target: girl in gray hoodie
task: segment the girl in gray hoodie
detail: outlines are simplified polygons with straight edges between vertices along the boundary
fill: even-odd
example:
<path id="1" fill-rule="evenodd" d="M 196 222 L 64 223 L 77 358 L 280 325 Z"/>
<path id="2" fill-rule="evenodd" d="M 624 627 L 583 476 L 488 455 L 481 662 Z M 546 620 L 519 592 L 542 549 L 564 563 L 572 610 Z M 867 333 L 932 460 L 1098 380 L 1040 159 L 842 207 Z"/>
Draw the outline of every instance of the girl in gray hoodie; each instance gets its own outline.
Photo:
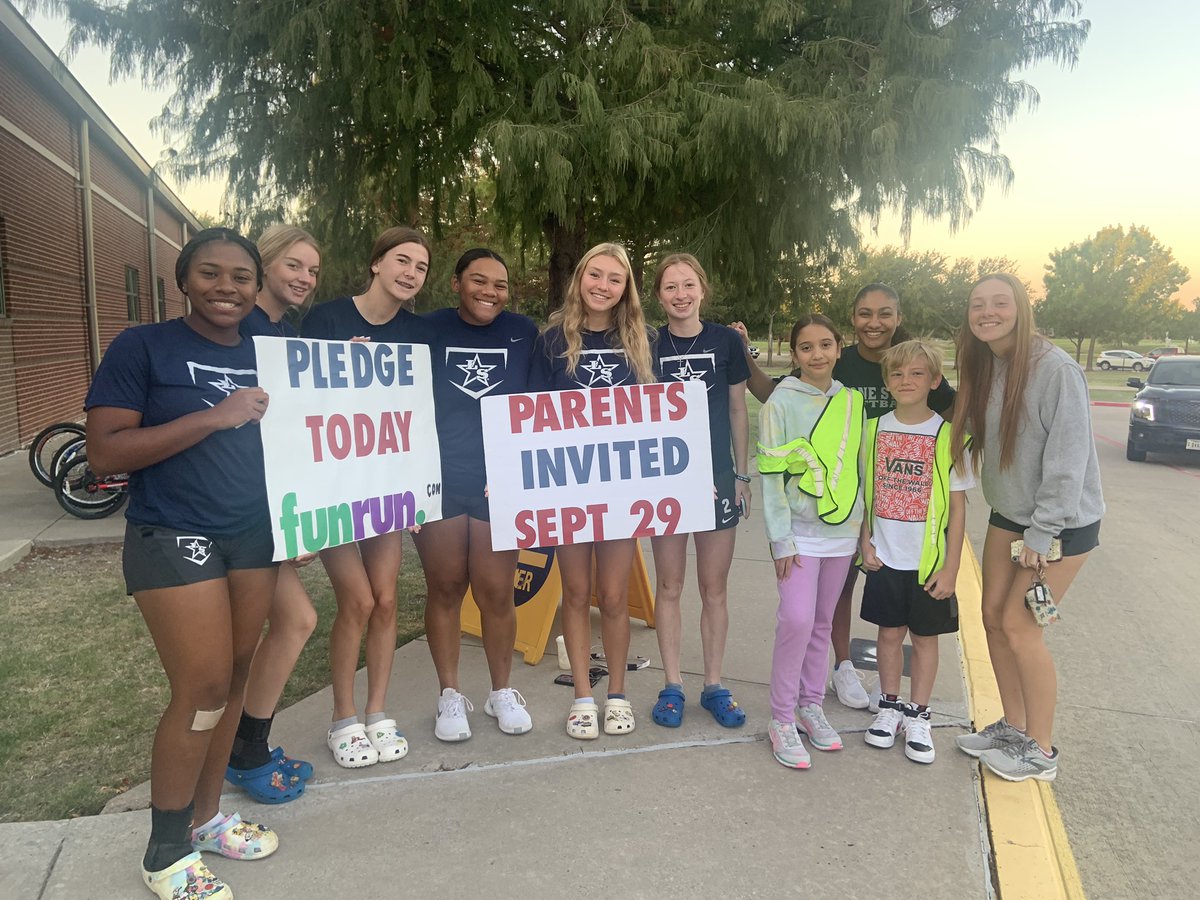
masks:
<path id="1" fill-rule="evenodd" d="M 1013 276 L 1001 273 L 984 277 L 972 287 L 958 349 L 959 386 L 952 446 L 960 449 L 965 432 L 974 435 L 972 462 L 981 475 L 983 493 L 992 510 L 983 553 L 982 615 L 1005 716 L 976 734 L 959 736 L 957 746 L 1009 781 L 1055 780 L 1059 756 L 1051 741 L 1056 695 L 1056 672 L 1040 626 L 1026 603 L 1026 594 L 1040 574 L 1059 603 L 1097 541 L 1104 508 L 1086 384 L 1082 371 L 1070 356 L 1035 333 L 1032 309 L 1024 286 Z"/>

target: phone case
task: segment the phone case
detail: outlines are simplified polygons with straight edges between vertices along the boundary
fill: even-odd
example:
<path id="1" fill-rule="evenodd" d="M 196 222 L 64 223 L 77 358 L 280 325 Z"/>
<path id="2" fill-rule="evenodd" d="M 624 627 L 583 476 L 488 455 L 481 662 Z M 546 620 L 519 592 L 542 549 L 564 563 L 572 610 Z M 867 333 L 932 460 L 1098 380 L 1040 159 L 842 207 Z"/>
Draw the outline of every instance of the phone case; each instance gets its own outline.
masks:
<path id="1" fill-rule="evenodd" d="M 1047 562 L 1058 561 L 1062 559 L 1062 546 L 1060 538 L 1053 538 L 1051 542 L 1049 551 L 1046 557 Z M 1019 558 L 1025 546 L 1023 539 L 1019 539 L 1012 542 L 1010 548 L 1010 553 L 1012 561 L 1016 562 Z"/>

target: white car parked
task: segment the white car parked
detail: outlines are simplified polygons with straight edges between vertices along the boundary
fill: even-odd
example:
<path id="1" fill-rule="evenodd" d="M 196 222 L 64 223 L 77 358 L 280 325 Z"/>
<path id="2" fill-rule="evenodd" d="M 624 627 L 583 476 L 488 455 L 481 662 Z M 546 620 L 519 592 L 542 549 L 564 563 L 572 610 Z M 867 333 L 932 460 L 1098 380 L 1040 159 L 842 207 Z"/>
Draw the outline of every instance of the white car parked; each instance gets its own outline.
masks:
<path id="1" fill-rule="evenodd" d="M 1101 353 L 1096 362 L 1097 367 L 1102 370 L 1119 369 L 1131 369 L 1137 372 L 1149 370 L 1154 364 L 1155 360 L 1132 350 L 1109 350 Z"/>

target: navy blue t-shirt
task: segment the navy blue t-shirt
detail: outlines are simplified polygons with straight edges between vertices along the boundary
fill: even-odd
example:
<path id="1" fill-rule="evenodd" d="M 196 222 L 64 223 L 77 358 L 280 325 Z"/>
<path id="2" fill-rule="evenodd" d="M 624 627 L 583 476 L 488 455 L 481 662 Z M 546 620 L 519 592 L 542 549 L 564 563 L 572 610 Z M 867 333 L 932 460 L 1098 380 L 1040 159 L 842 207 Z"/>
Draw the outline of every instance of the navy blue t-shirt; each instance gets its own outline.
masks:
<path id="1" fill-rule="evenodd" d="M 707 388 L 713 471 L 715 476 L 733 470 L 731 423 L 730 419 L 729 386 L 747 381 L 750 374 L 740 336 L 729 327 L 702 321 L 702 331 L 694 337 L 680 338 L 671 335 L 666 325 L 660 327 L 654 352 L 656 372 L 660 382 L 699 380 L 704 382 Z"/>
<path id="2" fill-rule="evenodd" d="M 349 340 L 354 337 L 365 336 L 376 342 L 403 344 L 431 344 L 433 336 L 426 322 L 420 317 L 397 306 L 396 315 L 386 322 L 378 325 L 368 322 L 358 310 L 352 297 L 340 297 L 317 305 L 306 316 L 302 325 L 302 333 L 305 338 L 328 340 Z"/>
<path id="3" fill-rule="evenodd" d="M 562 355 L 566 347 L 561 326 L 554 326 L 538 336 L 534 352 L 529 381 L 529 391 L 576 390 L 638 383 L 637 378 L 629 366 L 624 349 L 614 349 L 610 342 L 608 332 L 583 330 L 582 335 L 582 349 L 574 374 L 568 374 L 567 361 Z"/>
<path id="4" fill-rule="evenodd" d="M 483 396 L 522 393 L 527 390 L 529 367 L 539 328 L 527 317 L 503 310 L 491 324 L 481 326 L 469 324 L 460 317 L 456 307 L 435 310 L 422 318 L 434 334 L 431 350 L 438 435 L 441 452 L 443 492 L 472 496 L 482 495 L 486 481 L 480 405 Z"/>
<path id="5" fill-rule="evenodd" d="M 833 371 L 833 377 L 848 387 L 856 388 L 863 393 L 866 418 L 873 419 L 883 415 L 895 408 L 895 402 L 886 387 L 880 363 L 864 359 L 859 353 L 857 344 L 843 349 Z M 956 393 L 943 375 L 941 383 L 929 393 L 927 404 L 933 412 L 943 413 L 952 406 Z"/>
<path id="6" fill-rule="evenodd" d="M 253 309 L 242 321 L 239 326 L 239 332 L 244 336 L 296 337 L 299 333 L 286 315 L 277 322 L 272 321 L 266 311 L 256 305 Z"/>
<path id="7" fill-rule="evenodd" d="M 105 354 L 85 400 L 85 408 L 112 407 L 140 412 L 142 427 L 153 427 L 215 406 L 237 389 L 258 386 L 253 340 L 245 336 L 236 348 L 217 344 L 199 335 L 180 318 L 168 322 L 131 327 L 116 337 Z M 170 457 L 131 474 L 129 506 L 125 515 L 130 522 L 193 531 L 203 535 L 231 536 L 257 527 L 270 528 L 260 431 L 256 424 L 247 424 L 241 427 L 214 432 L 198 443 Z"/>

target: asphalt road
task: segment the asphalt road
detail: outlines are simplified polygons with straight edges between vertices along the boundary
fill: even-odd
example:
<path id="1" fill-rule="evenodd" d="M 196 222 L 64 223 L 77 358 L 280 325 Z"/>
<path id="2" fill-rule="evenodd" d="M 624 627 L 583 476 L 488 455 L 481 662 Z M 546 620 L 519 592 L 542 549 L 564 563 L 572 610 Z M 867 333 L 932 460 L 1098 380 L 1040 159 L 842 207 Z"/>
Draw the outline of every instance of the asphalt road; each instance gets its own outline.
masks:
<path id="1" fill-rule="evenodd" d="M 1197 896 L 1194 867 L 1200 785 L 1194 771 L 1200 744 L 1200 666 L 1196 650 L 1200 629 L 1200 454 L 1151 455 L 1146 463 L 1128 462 L 1124 455 L 1128 409 L 1093 406 L 1093 422 L 1107 508 L 1100 541 L 1061 606 L 1063 620 L 1052 627 L 1048 638 L 1058 666 L 1059 702 L 1054 739 L 1063 755 L 1055 790 L 1088 898 L 1181 898 Z M 971 504 L 970 534 L 980 549 L 987 511 L 979 501 Z"/>

